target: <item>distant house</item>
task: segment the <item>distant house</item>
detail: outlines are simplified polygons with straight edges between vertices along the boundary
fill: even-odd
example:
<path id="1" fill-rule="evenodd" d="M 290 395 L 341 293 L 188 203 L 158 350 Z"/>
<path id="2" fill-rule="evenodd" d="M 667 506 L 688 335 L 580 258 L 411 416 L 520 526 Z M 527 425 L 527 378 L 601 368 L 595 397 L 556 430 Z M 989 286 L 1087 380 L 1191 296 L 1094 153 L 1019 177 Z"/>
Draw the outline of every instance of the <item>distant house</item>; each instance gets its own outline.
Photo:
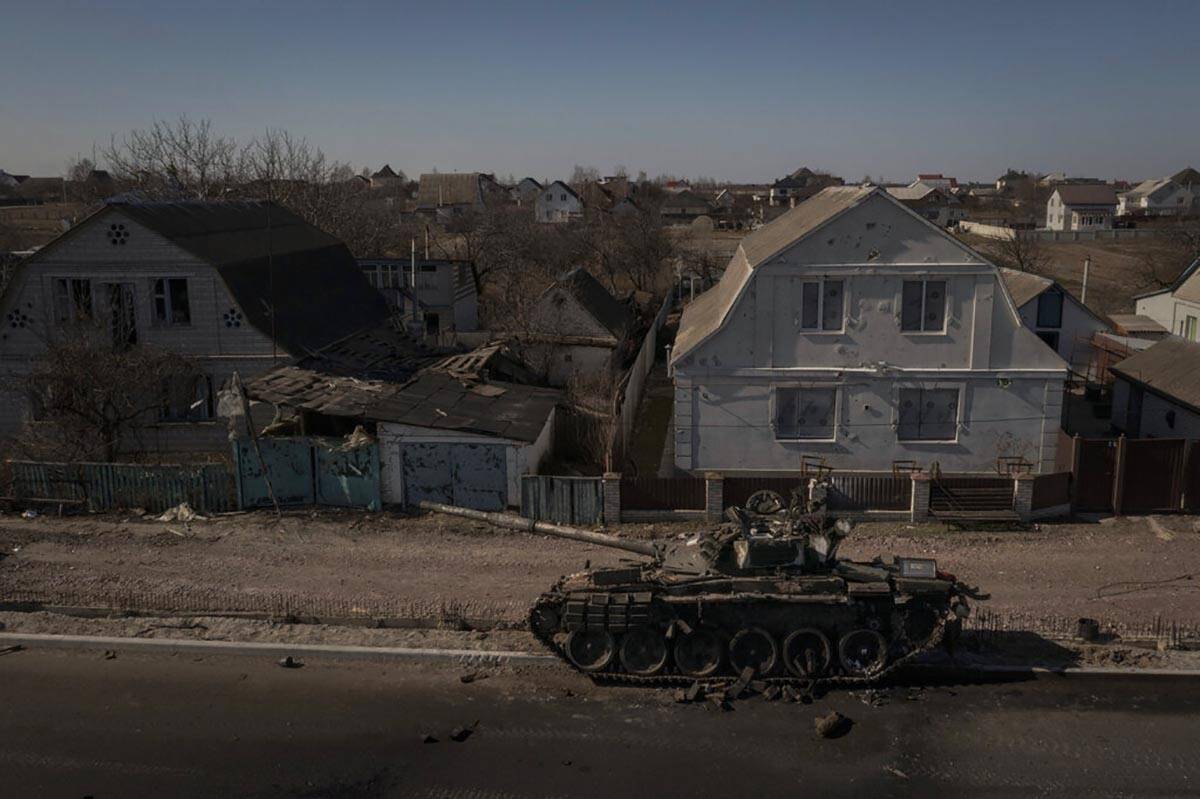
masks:
<path id="1" fill-rule="evenodd" d="M 197 379 L 166 387 L 161 412 L 149 414 L 139 433 L 146 451 L 225 451 L 226 425 L 215 420 L 215 394 L 235 371 L 248 378 L 275 365 L 279 357 L 303 355 L 387 319 L 387 303 L 367 282 L 344 244 L 272 202 L 111 202 L 23 261 L 0 301 L 0 374 L 19 376 L 45 352 L 46 342 L 70 335 L 76 324 L 88 321 L 105 326 L 118 347 L 140 342 L 194 358 L 203 373 Z M 36 410 L 35 398 L 6 395 L 0 405 L 0 436 L 12 436 Z"/>
<path id="2" fill-rule="evenodd" d="M 67 201 L 66 190 L 66 181 L 60 177 L 44 177 L 8 176 L 16 181 L 15 185 L 7 185 L 0 189 L 0 205 L 15 205 L 30 204 L 59 203 Z"/>
<path id="3" fill-rule="evenodd" d="M 803 456 L 822 459 L 836 470 L 890 471 L 896 461 L 914 461 L 927 470 L 935 463 L 945 472 L 994 472 L 999 456 L 1022 457 L 1037 471 L 1053 470 L 1067 364 L 1023 325 L 996 266 L 877 187 L 829 187 L 743 239 L 718 284 L 685 307 L 670 362 L 674 380 L 674 446 L 676 467 L 687 470 L 759 475 L 796 473 Z"/>
<path id="4" fill-rule="evenodd" d="M 824 188 L 833 185 L 842 185 L 842 179 L 825 174 L 814 172 L 806 167 L 802 167 L 789 175 L 772 183 L 768 192 L 768 203 L 772 206 L 789 206 L 800 202 L 812 196 Z"/>
<path id="5" fill-rule="evenodd" d="M 1091 340 L 1096 332 L 1109 330 L 1108 324 L 1054 280 L 1030 273 L 1001 267 L 1000 274 L 1024 324 L 1065 360 L 1076 373 L 1085 374 L 1093 360 Z"/>
<path id="6" fill-rule="evenodd" d="M 919 183 L 932 186 L 941 190 L 947 193 L 954 193 L 959 189 L 959 185 L 955 177 L 947 177 L 939 173 L 928 173 L 926 174 L 918 174 L 917 179 L 910 185 L 914 185 Z"/>
<path id="7" fill-rule="evenodd" d="M 421 174 L 415 206 L 417 213 L 444 219 L 469 211 L 482 209 L 485 205 L 502 200 L 506 197 L 504 189 L 497 184 L 492 175 L 475 172 L 462 173 L 433 173 Z"/>
<path id="8" fill-rule="evenodd" d="M 556 180 L 543 189 L 537 196 L 534 202 L 535 219 L 542 223 L 562 223 L 581 218 L 584 210 L 584 201 L 572 188 L 562 181 Z"/>
<path id="9" fill-rule="evenodd" d="M 620 364 L 626 343 L 633 332 L 634 318 L 628 307 L 616 299 L 585 268 L 576 267 L 547 288 L 538 300 L 531 323 L 531 365 L 541 366 L 551 386 L 565 386 L 573 377 L 603 376 L 612 373 Z"/>
<path id="10" fill-rule="evenodd" d="M 671 194 L 664 198 L 660 206 L 660 212 L 664 218 L 676 221 L 687 221 L 711 212 L 712 208 L 707 198 L 689 190 Z"/>
<path id="11" fill-rule="evenodd" d="M 1180 274 L 1170 287 L 1138 295 L 1135 299 L 1136 314 L 1149 318 L 1170 332 L 1192 342 L 1200 340 L 1200 258 Z"/>
<path id="12" fill-rule="evenodd" d="M 736 196 L 730 189 L 724 188 L 717 192 L 711 203 L 713 207 L 723 212 L 727 212 L 732 211 L 736 203 Z"/>
<path id="13" fill-rule="evenodd" d="M 966 217 L 966 212 L 960 199 L 946 189 L 941 188 L 934 184 L 918 181 L 906 187 L 888 187 L 887 192 L 923 217 L 939 227 L 946 227 Z"/>
<path id="14" fill-rule="evenodd" d="M 402 173 L 398 173 L 390 167 L 390 164 L 385 164 L 382 168 L 371 175 L 369 179 L 369 187 L 375 190 L 391 190 L 402 189 L 407 181 L 406 177 Z"/>
<path id="15" fill-rule="evenodd" d="M 1171 180 L 1184 189 L 1192 196 L 1192 213 L 1200 213 L 1200 172 L 1190 166 L 1171 176 Z"/>
<path id="16" fill-rule="evenodd" d="M 510 199 L 519 206 L 527 206 L 532 204 L 538 193 L 543 190 L 542 184 L 538 181 L 531 177 L 525 177 L 516 184 L 510 191 Z"/>
<path id="17" fill-rule="evenodd" d="M 1170 178 L 1159 178 L 1144 181 L 1120 196 L 1117 211 L 1118 215 L 1175 216 L 1190 213 L 1194 201 L 1193 194 Z"/>
<path id="18" fill-rule="evenodd" d="M 386 503 L 414 505 L 424 500 L 489 511 L 520 505 L 520 476 L 536 472 L 552 445 L 555 411 L 562 398 L 560 391 L 523 383 L 528 371 L 497 343 L 466 353 L 440 358 L 384 328 L 357 334 L 347 341 L 275 369 L 247 384 L 250 397 L 298 413 L 303 435 L 340 433 L 360 424 L 379 440 L 382 501 Z"/>
<path id="19" fill-rule="evenodd" d="M 469 263 L 465 261 L 435 259 L 358 258 L 357 263 L 369 282 L 383 294 L 389 306 L 408 331 L 415 336 L 439 339 L 447 334 L 478 331 L 478 297 Z"/>
<path id="20" fill-rule="evenodd" d="M 1115 378 L 1112 391 L 1112 425 L 1130 438 L 1200 438 L 1200 344 L 1171 336 L 1109 367 Z"/>
<path id="21" fill-rule="evenodd" d="M 1056 186 L 1047 202 L 1046 217 L 1046 229 L 1059 231 L 1077 231 L 1111 229 L 1117 200 L 1114 189 L 1109 184 L 1064 184 Z"/>

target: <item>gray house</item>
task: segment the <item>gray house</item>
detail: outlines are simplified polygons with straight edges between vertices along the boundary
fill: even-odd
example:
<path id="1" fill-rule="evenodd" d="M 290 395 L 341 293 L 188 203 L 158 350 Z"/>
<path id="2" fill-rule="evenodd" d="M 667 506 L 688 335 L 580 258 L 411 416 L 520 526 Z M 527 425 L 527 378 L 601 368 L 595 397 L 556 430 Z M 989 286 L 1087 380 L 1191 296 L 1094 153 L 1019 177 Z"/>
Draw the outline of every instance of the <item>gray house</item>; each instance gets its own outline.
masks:
<path id="1" fill-rule="evenodd" d="M 561 223 L 581 218 L 584 210 L 584 203 L 582 199 L 572 188 L 562 181 L 554 181 L 538 193 L 534 201 L 535 220 L 542 223 Z"/>
<path id="2" fill-rule="evenodd" d="M 1087 183 L 1083 184 L 1063 184 L 1056 187 L 1047 201 L 1046 229 L 1059 231 L 1081 231 L 1103 229 L 1111 229 L 1118 202 L 1114 188 L 1109 184 Z"/>
<path id="3" fill-rule="evenodd" d="M 626 305 L 617 300 L 585 268 L 576 267 L 547 288 L 540 297 L 532 315 L 529 352 L 529 358 L 543 369 L 551 386 L 564 387 L 572 377 L 610 374 L 618 366 L 634 326 L 634 317 Z"/>
<path id="4" fill-rule="evenodd" d="M 264 371 L 283 358 L 308 353 L 387 318 L 387 304 L 367 282 L 344 244 L 279 206 L 268 202 L 160 202 L 108 204 L 24 261 L 0 301 L 0 375 L 19 376 L 45 351 L 45 342 L 66 334 L 78 320 L 122 320 L 116 330 L 124 343 L 144 343 L 177 352 L 197 361 L 203 373 L 192 385 L 169 387 L 168 401 L 158 418 L 149 418 L 140 433 L 141 448 L 149 452 L 226 450 L 226 425 L 215 417 L 215 394 L 236 370 L 245 378 Z M 7 393 L 0 405 L 0 438 L 14 435 L 26 421 L 32 408 L 30 398 Z"/>
<path id="5" fill-rule="evenodd" d="M 1131 438 L 1200 438 L 1200 344 L 1170 336 L 1110 367 L 1114 377 L 1112 400 L 1112 425 Z"/>
<path id="6" fill-rule="evenodd" d="M 944 472 L 989 472 L 1001 456 L 1025 458 L 1036 472 L 1053 469 L 1067 364 L 1023 325 L 996 266 L 880 189 L 871 187 L 829 187 L 743 240 L 717 285 L 685 308 L 671 360 L 675 384 L 674 426 L 676 466 L 684 470 L 783 474 L 797 470 L 803 456 L 816 457 L 839 470 L 886 471 L 897 461 L 914 461 L 926 469 L 936 462 Z"/>
<path id="7" fill-rule="evenodd" d="M 1097 332 L 1110 330 L 1110 326 L 1054 280 L 1042 276 L 1001 267 L 999 272 L 1017 308 L 1023 324 L 1031 330 L 1066 361 L 1076 373 L 1086 374 L 1093 360 L 1092 337 Z"/>
<path id="8" fill-rule="evenodd" d="M 468 261 L 436 259 L 359 258 L 357 262 L 370 284 L 379 290 L 405 328 L 415 335 L 437 339 L 448 334 L 478 331 L 478 303 L 476 287 Z"/>

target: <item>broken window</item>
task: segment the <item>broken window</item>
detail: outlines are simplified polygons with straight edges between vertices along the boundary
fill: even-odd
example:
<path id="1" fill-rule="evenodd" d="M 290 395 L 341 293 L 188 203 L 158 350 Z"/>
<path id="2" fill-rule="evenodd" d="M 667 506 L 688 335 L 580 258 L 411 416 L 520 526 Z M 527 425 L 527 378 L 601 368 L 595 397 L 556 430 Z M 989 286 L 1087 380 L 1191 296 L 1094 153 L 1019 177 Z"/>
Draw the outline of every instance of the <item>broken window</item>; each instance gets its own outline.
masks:
<path id="1" fill-rule="evenodd" d="M 844 303 L 843 295 L 844 281 L 840 280 L 803 281 L 801 289 L 800 329 L 807 331 L 840 331 L 842 327 Z"/>
<path id="2" fill-rule="evenodd" d="M 946 310 L 946 280 L 917 280 L 904 282 L 902 291 L 901 308 L 901 330 L 908 332 L 940 332 L 944 330 Z"/>
<path id="3" fill-rule="evenodd" d="M 903 388 L 899 390 L 898 429 L 898 439 L 902 441 L 953 441 L 956 437 L 959 390 L 954 388 L 945 389 Z"/>
<path id="4" fill-rule="evenodd" d="M 211 378 L 205 375 L 172 378 L 165 381 L 160 419 L 169 422 L 193 422 L 213 419 L 213 395 Z"/>
<path id="5" fill-rule="evenodd" d="M 155 319 L 157 323 L 167 325 L 185 325 L 190 324 L 190 307 L 188 293 L 188 282 L 186 278 L 162 278 L 154 280 Z"/>
<path id="6" fill-rule="evenodd" d="M 105 283 L 103 287 L 107 305 L 109 326 L 114 346 L 117 350 L 124 350 L 138 343 L 138 338 L 134 287 L 132 283 Z"/>
<path id="7" fill-rule="evenodd" d="M 94 312 L 91 281 L 87 279 L 67 278 L 55 278 L 54 283 L 54 303 L 56 319 L 61 324 L 71 324 L 91 320 Z"/>
<path id="8" fill-rule="evenodd" d="M 804 388 L 789 387 L 775 389 L 775 438 L 782 439 L 830 440 L 834 438 L 836 415 L 836 388 Z"/>
<path id="9" fill-rule="evenodd" d="M 1062 324 L 1063 296 L 1061 292 L 1052 289 L 1045 292 L 1038 297 L 1037 318 L 1037 327 L 1042 328 L 1060 328 Z"/>

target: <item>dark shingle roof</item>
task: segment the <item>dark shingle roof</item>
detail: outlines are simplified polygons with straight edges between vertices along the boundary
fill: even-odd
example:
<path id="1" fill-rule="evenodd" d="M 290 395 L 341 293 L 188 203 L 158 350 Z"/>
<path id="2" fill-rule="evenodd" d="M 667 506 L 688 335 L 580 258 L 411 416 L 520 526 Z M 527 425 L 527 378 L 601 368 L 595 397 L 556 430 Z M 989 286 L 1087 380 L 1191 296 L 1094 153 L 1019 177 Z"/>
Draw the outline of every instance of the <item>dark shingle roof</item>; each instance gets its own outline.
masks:
<path id="1" fill-rule="evenodd" d="M 555 285 L 565 290 L 607 330 L 619 340 L 632 324 L 633 319 L 628 307 L 613 297 L 590 272 L 581 267 L 576 267 L 559 279 Z"/>
<path id="2" fill-rule="evenodd" d="M 1110 185 L 1104 184 L 1061 184 L 1056 187 L 1056 191 L 1065 205 L 1117 205 L 1117 200 L 1114 188 Z"/>
<path id="3" fill-rule="evenodd" d="M 469 173 L 427 173 L 420 176 L 418 192 L 416 201 L 417 207 L 428 208 L 450 205 L 474 205 L 483 203 L 482 181 L 486 179 L 481 173 L 471 172 Z"/>
<path id="4" fill-rule="evenodd" d="M 381 324 L 387 317 L 386 301 L 366 280 L 345 244 L 275 203 L 263 201 L 215 202 L 188 201 L 184 202 L 122 202 L 109 205 L 215 267 L 249 322 L 266 336 L 274 335 L 281 349 L 295 355 L 305 355 L 360 330 Z"/>

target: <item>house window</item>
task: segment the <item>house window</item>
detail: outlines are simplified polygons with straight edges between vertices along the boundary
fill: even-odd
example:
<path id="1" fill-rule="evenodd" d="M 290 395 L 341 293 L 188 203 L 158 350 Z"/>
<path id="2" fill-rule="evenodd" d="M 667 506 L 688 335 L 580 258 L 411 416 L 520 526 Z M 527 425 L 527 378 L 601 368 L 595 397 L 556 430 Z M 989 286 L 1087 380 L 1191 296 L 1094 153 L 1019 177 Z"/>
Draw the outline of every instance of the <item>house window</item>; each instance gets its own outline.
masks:
<path id="1" fill-rule="evenodd" d="M 1197 316 L 1188 315 L 1186 318 L 1184 338 L 1191 341 L 1195 341 L 1197 337 Z"/>
<path id="2" fill-rule="evenodd" d="M 87 279 L 63 278 L 56 278 L 54 282 L 54 303 L 56 319 L 60 324 L 68 324 L 92 320 L 94 312 L 91 281 Z"/>
<path id="3" fill-rule="evenodd" d="M 1037 314 L 1037 328 L 1062 328 L 1063 294 L 1056 290 L 1050 290 L 1041 294 L 1038 299 Z"/>
<path id="4" fill-rule="evenodd" d="M 1049 346 L 1057 352 L 1060 339 L 1060 332 L 1055 330 L 1044 330 L 1042 331 L 1037 331 L 1036 335 L 1044 341 Z"/>
<path id="5" fill-rule="evenodd" d="M 946 304 L 946 280 L 916 280 L 903 282 L 901 328 L 905 332 L 942 332 L 945 326 Z"/>
<path id="6" fill-rule="evenodd" d="M 956 437 L 958 400 L 959 394 L 958 389 L 901 388 L 899 392 L 898 441 L 953 441 Z"/>
<path id="7" fill-rule="evenodd" d="M 843 325 L 844 297 L 844 280 L 820 280 L 818 281 L 804 281 L 802 285 L 800 323 L 800 329 L 807 331 L 840 331 Z"/>
<path id="8" fill-rule="evenodd" d="M 124 350 L 136 344 L 138 340 L 136 307 L 134 287 L 133 283 L 107 283 L 102 284 L 106 298 L 110 330 L 114 346 L 117 350 Z"/>
<path id="9" fill-rule="evenodd" d="M 837 388 L 804 388 L 788 387 L 775 389 L 775 408 L 774 421 L 775 439 L 780 440 L 833 440 L 835 431 Z"/>
<path id="10" fill-rule="evenodd" d="M 188 284 L 186 278 L 162 278 L 154 280 L 155 313 L 156 323 L 168 325 L 185 325 L 190 324 L 190 308 L 188 296 Z"/>
<path id="11" fill-rule="evenodd" d="M 211 378 L 206 375 L 171 378 L 164 382 L 163 401 L 160 413 L 160 420 L 167 422 L 193 422 L 213 419 L 213 395 Z"/>

